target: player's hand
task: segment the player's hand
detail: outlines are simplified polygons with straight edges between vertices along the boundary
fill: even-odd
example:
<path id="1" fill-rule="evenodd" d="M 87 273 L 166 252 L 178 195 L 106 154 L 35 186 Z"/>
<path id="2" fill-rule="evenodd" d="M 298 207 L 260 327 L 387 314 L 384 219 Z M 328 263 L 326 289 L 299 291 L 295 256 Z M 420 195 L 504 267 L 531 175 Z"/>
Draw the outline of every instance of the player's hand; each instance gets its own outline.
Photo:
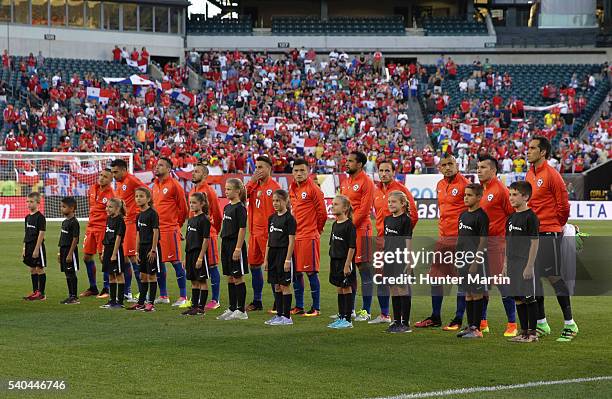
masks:
<path id="1" fill-rule="evenodd" d="M 502 271 L 502 276 L 507 277 L 507 262 L 504 262 L 503 268 Z"/>
<path id="2" fill-rule="evenodd" d="M 135 255 L 136 261 L 139 265 L 140 263 L 140 257 L 139 253 L 136 253 Z"/>
<path id="3" fill-rule="evenodd" d="M 156 257 L 157 255 L 156 251 L 151 250 L 147 255 L 148 262 L 150 263 L 154 263 L 156 261 Z"/>
<path id="4" fill-rule="evenodd" d="M 113 262 L 117 261 L 117 257 L 116 255 L 112 255 L 110 259 L 111 262 Z"/>
<path id="5" fill-rule="evenodd" d="M 284 271 L 286 272 L 290 272 L 291 268 L 291 262 L 289 261 L 285 261 L 284 266 Z"/>
<path id="6" fill-rule="evenodd" d="M 35 259 L 39 258 L 40 254 L 40 249 L 36 250 L 34 250 L 32 256 Z"/>
<path id="7" fill-rule="evenodd" d="M 180 234 L 180 240 L 183 241 L 185 240 L 185 238 L 182 232 Z"/>
<path id="8" fill-rule="evenodd" d="M 203 260 L 200 258 L 198 258 L 196 262 L 195 267 L 197 269 L 201 269 L 202 267 Z"/>
<path id="9" fill-rule="evenodd" d="M 534 275 L 534 267 L 532 266 L 528 266 L 524 269 L 523 274 L 523 278 L 526 279 L 532 279 Z"/>
<path id="10" fill-rule="evenodd" d="M 65 260 L 67 263 L 71 263 L 72 261 L 72 255 L 67 255 Z"/>
<path id="11" fill-rule="evenodd" d="M 57 257 L 58 263 L 61 264 L 61 256 L 58 252 Z"/>
<path id="12" fill-rule="evenodd" d="M 352 265 L 348 264 L 344 266 L 343 272 L 345 276 L 346 276 L 350 275 L 351 271 L 351 266 Z"/>
<path id="13" fill-rule="evenodd" d="M 25 248 L 22 248 L 22 258 L 25 258 Z"/>
<path id="14" fill-rule="evenodd" d="M 241 250 L 237 249 L 235 249 L 232 256 L 232 260 L 237 261 L 241 260 L 240 259 L 241 254 Z"/>
<path id="15" fill-rule="evenodd" d="M 264 270 L 265 271 L 267 272 L 268 270 L 268 261 L 265 259 L 261 266 Z"/>

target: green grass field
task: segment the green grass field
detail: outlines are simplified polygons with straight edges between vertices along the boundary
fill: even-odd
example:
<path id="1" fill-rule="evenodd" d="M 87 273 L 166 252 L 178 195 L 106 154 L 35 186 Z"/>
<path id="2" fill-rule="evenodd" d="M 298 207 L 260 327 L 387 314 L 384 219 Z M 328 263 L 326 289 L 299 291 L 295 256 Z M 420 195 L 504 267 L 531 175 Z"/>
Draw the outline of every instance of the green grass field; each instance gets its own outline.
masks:
<path id="1" fill-rule="evenodd" d="M 493 298 L 489 310 L 492 333 L 482 340 L 466 342 L 440 330 L 415 330 L 412 334 L 395 335 L 383 334 L 383 326 L 356 323 L 353 330 L 331 330 L 326 327 L 330 320 L 327 316 L 337 310 L 335 292 L 327 281 L 327 234 L 322 240 L 322 307 L 324 318 L 295 318 L 295 325 L 290 327 L 270 327 L 263 324 L 268 314 L 250 313 L 248 321 L 223 322 L 214 319 L 224 308 L 201 317 L 181 318 L 177 309 L 160 305 L 156 313 L 99 310 L 102 300 L 86 297 L 79 306 L 67 306 L 58 304 L 66 295 L 65 280 L 53 256 L 49 256 L 47 301 L 27 303 L 20 298 L 31 289 L 28 273 L 20 258 L 23 224 L 4 222 L 0 228 L 0 270 L 0 379 L 3 385 L 0 397 L 42 397 L 51 394 L 39 392 L 6 392 L 6 380 L 66 380 L 69 389 L 54 396 L 79 398 L 102 396 L 164 398 L 234 398 L 241 397 L 294 398 L 370 398 L 468 387 L 491 386 L 612 375 L 612 350 L 608 329 L 611 319 L 611 297 L 580 297 L 573 300 L 574 313 L 581 330 L 579 336 L 569 344 L 554 342 L 562 326 L 561 314 L 554 298 L 547 300 L 549 320 L 555 334 L 531 345 L 510 344 L 502 335 L 505 319 L 500 297 Z M 612 380 L 587 383 L 546 386 L 505 391 L 446 396 L 460 398 L 493 398 L 513 396 L 524 398 L 612 398 Z M 413 301 L 412 322 L 429 314 L 431 307 L 428 297 L 415 297 Z M 608 222 L 577 223 L 591 234 L 612 235 L 612 223 Z M 57 223 L 48 223 L 47 254 L 54 255 L 59 227 Z M 436 226 L 434 221 L 420 221 L 415 234 L 434 234 Z M 442 319 L 450 319 L 454 311 L 455 299 L 446 297 Z M 168 282 L 172 298 L 178 293 L 170 267 Z M 83 268 L 79 275 L 79 290 L 86 288 L 87 278 Z M 271 293 L 266 286 L 264 300 L 270 305 Z M 226 288 L 222 285 L 221 303 L 226 302 Z M 309 291 L 307 287 L 305 302 L 309 305 Z M 253 296 L 249 283 L 247 296 Z"/>

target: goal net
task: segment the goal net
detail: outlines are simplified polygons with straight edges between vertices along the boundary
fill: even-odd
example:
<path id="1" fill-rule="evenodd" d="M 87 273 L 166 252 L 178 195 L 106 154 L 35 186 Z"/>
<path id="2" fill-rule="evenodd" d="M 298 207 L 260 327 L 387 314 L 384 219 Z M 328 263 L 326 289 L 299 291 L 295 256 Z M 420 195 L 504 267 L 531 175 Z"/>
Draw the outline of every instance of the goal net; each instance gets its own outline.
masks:
<path id="1" fill-rule="evenodd" d="M 23 221 L 28 212 L 26 201 L 27 195 L 32 192 L 38 192 L 42 194 L 40 210 L 50 222 L 64 220 L 60 209 L 61 199 L 66 196 L 74 196 L 77 201 L 77 218 L 87 219 L 89 212 L 87 193 L 91 185 L 97 182 L 100 171 L 108 167 L 114 159 L 120 158 L 128 162 L 130 172 L 133 172 L 133 154 L 127 153 L 62 153 L 40 152 L 12 152 L 0 151 L 0 221 Z"/>

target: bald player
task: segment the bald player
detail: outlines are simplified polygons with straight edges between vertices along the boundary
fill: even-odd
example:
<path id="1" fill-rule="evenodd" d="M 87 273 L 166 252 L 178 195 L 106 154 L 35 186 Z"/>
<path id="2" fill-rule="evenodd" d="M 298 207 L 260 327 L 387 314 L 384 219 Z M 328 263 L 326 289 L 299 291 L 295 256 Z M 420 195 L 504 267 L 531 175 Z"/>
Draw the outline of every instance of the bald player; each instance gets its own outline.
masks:
<path id="1" fill-rule="evenodd" d="M 366 155 L 359 151 L 353 151 L 348 155 L 346 165 L 348 177 L 341 185 L 340 192 L 348 198 L 354 211 L 352 220 L 357 230 L 355 261 L 360 273 L 363 305 L 361 310 L 356 313 L 355 321 L 368 321 L 371 317 L 371 309 L 373 285 L 373 280 L 370 264 L 372 256 L 371 243 L 372 233 L 371 213 L 374 200 L 374 184 L 371 178 L 365 173 L 364 168 L 367 161 Z M 356 286 L 353 290 L 353 309 L 356 292 Z"/>
<path id="2" fill-rule="evenodd" d="M 568 342 L 574 339 L 578 332 L 578 325 L 573 321 L 569 289 L 561 276 L 560 250 L 563 228 L 569 217 L 570 208 L 566 186 L 560 174 L 548 164 L 547 160 L 551 155 L 551 144 L 547 138 L 540 136 L 534 136 L 528 146 L 527 156 L 530 166 L 526 176 L 526 181 L 532 185 L 532 196 L 527 203 L 540 220 L 539 241 L 539 247 L 535 263 L 536 283 L 540 286 L 537 287 L 538 315 L 537 331 L 539 336 L 549 335 L 551 331 L 545 316 L 544 299 L 542 295 L 541 278 L 546 277 L 554 289 L 564 317 L 564 327 L 557 342 Z"/>
<path id="3" fill-rule="evenodd" d="M 208 247 L 208 272 L 210 277 L 212 288 L 212 298 L 205 306 L 206 311 L 216 309 L 220 306 L 220 275 L 218 267 L 219 258 L 218 247 L 218 234 L 220 231 L 223 218 L 219 203 L 218 197 L 213 188 L 208 184 L 206 180 L 209 174 L 209 170 L 207 166 L 201 163 L 197 163 L 192 172 L 192 182 L 194 186 L 188 195 L 199 192 L 204 194 L 207 198 L 209 206 L 209 217 L 211 225 L 210 232 L 210 239 Z M 194 216 L 190 212 L 190 217 Z"/>
<path id="4" fill-rule="evenodd" d="M 125 290 L 124 294 L 128 302 L 137 302 L 139 298 L 133 298 L 131 292 L 132 272 L 136 278 L 138 287 L 138 292 L 140 292 L 140 276 L 139 265 L 136 258 L 136 219 L 139 213 L 139 209 L 135 202 L 135 190 L 140 187 L 145 187 L 144 183 L 135 176 L 128 172 L 128 164 L 122 159 L 117 158 L 110 163 L 112 173 L 116 183 L 115 190 L 115 197 L 123 200 L 126 208 L 126 213 L 125 220 L 126 228 L 123 246 L 123 250 L 128 261 L 124 271 L 125 285 Z"/>
<path id="5" fill-rule="evenodd" d="M 272 166 L 272 162 L 268 156 L 259 156 L 256 160 L 255 167 L 255 171 L 250 181 L 246 184 L 245 188 L 247 193 L 248 203 L 247 213 L 248 217 L 249 240 L 248 245 L 248 261 L 250 270 L 252 274 L 252 286 L 254 293 L 254 299 L 247 307 L 247 311 L 263 310 L 262 295 L 264 283 L 263 272 L 261 268 L 265 257 L 268 235 L 268 218 L 275 213 L 272 203 L 273 192 L 280 188 L 277 182 L 271 178 Z"/>
<path id="6" fill-rule="evenodd" d="M 467 208 L 464 202 L 465 187 L 471 182 L 459 173 L 456 160 L 452 155 L 445 153 L 438 164 L 438 170 L 444 176 L 437 184 L 437 191 L 439 215 L 439 239 L 435 246 L 437 252 L 455 251 L 458 232 L 458 226 L 459 217 Z M 432 285 L 431 289 L 432 297 L 432 314 L 424 320 L 415 323 L 416 328 L 441 327 L 441 310 L 444 291 L 442 286 Z M 433 262 L 430 273 L 431 277 L 439 277 L 454 276 L 456 272 L 453 264 Z M 457 292 L 457 309 L 465 309 L 465 297 L 463 292 Z"/>
<path id="7" fill-rule="evenodd" d="M 408 212 L 413 230 L 418 221 L 418 213 L 414 199 L 410 191 L 406 186 L 395 179 L 395 165 L 390 160 L 384 160 L 378 166 L 378 173 L 380 181 L 376 186 L 374 194 L 374 205 L 377 235 L 379 237 L 384 237 L 384 219 L 391 214 L 388 207 L 388 194 L 394 191 L 402 191 L 406 196 L 409 203 L 409 208 Z M 392 321 L 389 315 L 389 297 L 388 286 L 384 285 L 378 285 L 377 287 L 379 304 L 381 309 L 381 314 L 376 318 L 368 322 L 369 324 L 388 323 Z"/>

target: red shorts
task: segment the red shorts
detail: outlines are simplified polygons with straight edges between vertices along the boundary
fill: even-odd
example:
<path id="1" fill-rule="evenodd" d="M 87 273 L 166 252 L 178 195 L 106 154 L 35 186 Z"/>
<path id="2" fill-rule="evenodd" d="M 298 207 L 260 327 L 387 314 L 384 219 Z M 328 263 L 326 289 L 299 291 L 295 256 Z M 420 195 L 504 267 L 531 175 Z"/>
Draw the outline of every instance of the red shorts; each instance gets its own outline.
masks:
<path id="1" fill-rule="evenodd" d="M 210 267 L 218 264 L 219 262 L 218 238 L 215 234 L 210 237 L 207 253 L 208 261 L 209 262 L 208 266 Z"/>
<path id="2" fill-rule="evenodd" d="M 372 259 L 372 229 L 370 225 L 366 227 L 357 229 L 355 258 L 354 259 L 356 264 L 361 263 L 370 262 Z"/>
<path id="3" fill-rule="evenodd" d="M 266 234 L 253 234 L 253 233 L 249 236 L 248 247 L 248 262 L 249 266 L 257 266 L 263 264 L 267 245 L 267 231 Z"/>
<path id="4" fill-rule="evenodd" d="M 98 230 L 87 228 L 83 240 L 83 250 L 84 254 L 88 255 L 101 254 L 103 249 L 103 241 L 105 233 L 105 229 Z"/>
<path id="5" fill-rule="evenodd" d="M 488 264 L 488 268 L 487 272 L 489 276 L 500 275 L 503 271 L 504 262 L 505 258 L 505 238 L 501 237 L 489 237 L 488 240 L 487 256 Z"/>
<path id="6" fill-rule="evenodd" d="M 320 238 L 310 239 L 296 240 L 294 248 L 295 270 L 297 272 L 319 272 L 320 266 Z"/>
<path id="7" fill-rule="evenodd" d="M 136 252 L 136 237 L 137 229 L 135 223 L 126 223 L 126 228 L 123 246 L 123 249 L 125 256 L 135 256 Z"/>
<path id="8" fill-rule="evenodd" d="M 438 277 L 457 276 L 457 271 L 453 262 L 447 263 L 443 262 L 445 258 L 451 258 L 444 254 L 450 252 L 454 253 L 456 248 L 456 243 L 457 237 L 441 237 L 436 243 L 434 250 L 436 254 L 429 273 L 430 277 Z M 453 255 L 452 259 L 454 259 L 454 255 Z"/>
<path id="9" fill-rule="evenodd" d="M 175 262 L 181 260 L 180 241 L 180 230 L 174 230 L 172 231 L 160 231 L 160 236 L 159 243 L 161 250 L 162 256 L 160 260 L 162 262 Z"/>

